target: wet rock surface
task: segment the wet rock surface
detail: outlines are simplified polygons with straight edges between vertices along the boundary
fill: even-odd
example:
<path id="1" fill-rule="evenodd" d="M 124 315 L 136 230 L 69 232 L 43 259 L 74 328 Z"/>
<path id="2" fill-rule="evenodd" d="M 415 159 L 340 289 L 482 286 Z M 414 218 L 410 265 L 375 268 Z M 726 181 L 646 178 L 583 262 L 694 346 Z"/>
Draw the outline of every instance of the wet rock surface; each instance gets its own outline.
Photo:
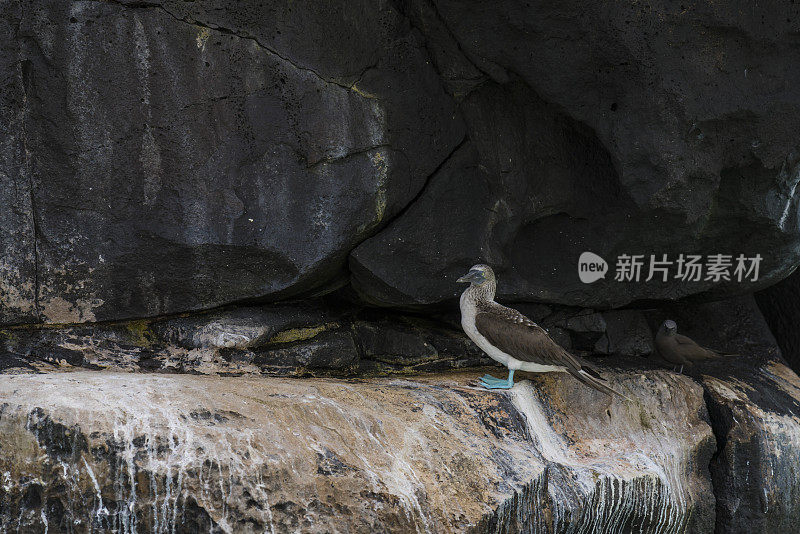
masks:
<path id="1" fill-rule="evenodd" d="M 477 376 L 476 372 L 409 379 L 335 380 L 262 379 L 118 374 L 87 372 L 6 376 L 0 383 L 0 423 L 4 436 L 0 458 L 2 522 L 4 529 L 50 530 L 191 531 L 195 528 L 223 532 L 303 531 L 376 532 L 438 531 L 443 532 L 592 532 L 600 524 L 644 532 L 702 532 L 714 527 L 714 499 L 706 466 L 715 446 L 705 412 L 701 388 L 688 379 L 664 371 L 620 372 L 611 377 L 635 402 L 614 401 L 563 376 L 553 375 L 522 382 L 509 392 L 489 392 L 469 385 Z"/>
<path id="2" fill-rule="evenodd" d="M 481 365 L 489 360 L 452 327 L 455 318 L 445 313 L 439 319 L 336 306 L 324 301 L 238 308 L 206 314 L 106 324 L 4 329 L 0 380 L 1 474 L 8 473 L 0 497 L 6 527 L 65 529 L 77 520 L 84 527 L 161 532 L 177 524 L 177 531 L 263 531 L 270 520 L 276 531 L 356 531 L 593 532 L 600 526 L 647 532 L 769 532 L 788 529 L 798 517 L 800 438 L 800 379 L 786 366 L 751 297 L 663 310 L 621 310 L 608 312 L 529 305 L 519 307 L 588 358 L 634 403 L 612 401 L 563 374 L 524 375 L 511 392 L 490 392 L 474 386 L 480 369 L 420 376 L 419 372 Z M 645 359 L 636 347 L 666 316 L 677 320 L 681 330 L 702 344 L 737 353 L 675 373 L 654 354 Z M 302 463 L 297 449 L 276 453 L 274 443 L 302 443 Z M 388 447 L 405 452 L 390 462 L 376 452 Z M 35 445 L 20 445 L 20 431 L 35 435 Z M 274 375 L 327 376 L 332 378 L 279 378 Z M 341 526 L 344 513 L 362 521 Z M 487 372 L 504 375 L 504 368 L 486 368 Z M 365 482 L 384 489 L 363 490 Z"/>
<path id="3" fill-rule="evenodd" d="M 740 359 L 730 360 L 717 364 L 704 372 L 701 381 L 705 390 L 710 418 L 718 444 L 718 451 L 711 463 L 711 472 L 714 484 L 717 508 L 717 533 L 767 533 L 793 530 L 800 521 L 800 449 L 800 379 L 783 362 L 765 358 L 757 362 L 744 362 Z"/>

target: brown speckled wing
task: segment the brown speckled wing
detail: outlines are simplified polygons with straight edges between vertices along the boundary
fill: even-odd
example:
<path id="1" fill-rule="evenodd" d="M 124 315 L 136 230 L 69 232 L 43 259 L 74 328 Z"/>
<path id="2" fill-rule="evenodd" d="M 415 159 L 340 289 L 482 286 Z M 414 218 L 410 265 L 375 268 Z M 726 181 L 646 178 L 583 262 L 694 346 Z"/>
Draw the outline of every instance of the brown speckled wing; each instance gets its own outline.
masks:
<path id="1" fill-rule="evenodd" d="M 579 360 L 551 339 L 544 329 L 518 311 L 491 302 L 490 305 L 479 306 L 475 321 L 477 331 L 493 345 L 502 351 L 521 361 L 530 362 L 542 365 L 550 365 L 561 366 L 575 370 L 581 369 L 581 364 Z"/>

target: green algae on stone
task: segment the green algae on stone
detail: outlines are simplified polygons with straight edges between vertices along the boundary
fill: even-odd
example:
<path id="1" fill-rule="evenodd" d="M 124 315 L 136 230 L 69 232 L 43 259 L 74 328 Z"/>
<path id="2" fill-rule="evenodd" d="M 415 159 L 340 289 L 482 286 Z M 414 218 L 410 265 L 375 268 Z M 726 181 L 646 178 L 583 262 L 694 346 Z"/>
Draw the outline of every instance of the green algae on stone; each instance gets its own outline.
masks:
<path id="1" fill-rule="evenodd" d="M 143 347 L 152 347 L 154 340 L 154 334 L 149 330 L 150 322 L 146 320 L 129 321 L 125 326 L 128 334 L 135 345 Z"/>
<path id="2" fill-rule="evenodd" d="M 311 339 L 315 337 L 321 333 L 330 329 L 337 325 L 336 323 L 327 323 L 321 325 L 284 330 L 277 333 L 269 339 L 268 343 L 289 343 Z"/>

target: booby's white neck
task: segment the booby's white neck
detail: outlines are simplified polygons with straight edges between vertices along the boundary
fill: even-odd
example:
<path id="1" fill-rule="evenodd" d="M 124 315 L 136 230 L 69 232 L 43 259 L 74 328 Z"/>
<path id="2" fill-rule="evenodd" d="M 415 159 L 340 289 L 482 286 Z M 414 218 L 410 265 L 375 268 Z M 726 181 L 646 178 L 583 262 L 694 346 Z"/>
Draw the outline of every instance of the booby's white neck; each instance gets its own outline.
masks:
<path id="1" fill-rule="evenodd" d="M 494 282 L 485 283 L 480 286 L 472 284 L 463 292 L 460 298 L 460 307 L 462 319 L 462 326 L 468 334 L 472 331 L 477 332 L 475 328 L 475 317 L 477 313 L 477 308 L 479 304 L 485 304 L 494 302 L 495 286 Z"/>
<path id="2" fill-rule="evenodd" d="M 465 300 L 469 300 L 476 304 L 479 302 L 493 302 L 496 291 L 496 283 L 493 281 L 488 281 L 480 285 L 471 284 L 462 294 L 461 299 L 462 304 Z"/>
<path id="3" fill-rule="evenodd" d="M 492 345 L 478 330 L 476 326 L 476 316 L 478 312 L 478 305 L 493 302 L 494 288 L 492 287 L 490 292 L 477 286 L 471 286 L 462 293 L 460 300 L 461 324 L 464 331 L 471 340 L 488 355 L 493 359 L 505 365 L 509 364 L 510 356 L 501 351 Z M 521 367 L 515 366 L 516 370 Z"/>
<path id="4" fill-rule="evenodd" d="M 475 318 L 477 311 L 477 306 L 478 302 L 485 302 L 485 296 L 476 291 L 476 286 L 471 285 L 461 294 L 460 301 L 460 306 L 462 327 L 466 330 L 474 330 Z"/>

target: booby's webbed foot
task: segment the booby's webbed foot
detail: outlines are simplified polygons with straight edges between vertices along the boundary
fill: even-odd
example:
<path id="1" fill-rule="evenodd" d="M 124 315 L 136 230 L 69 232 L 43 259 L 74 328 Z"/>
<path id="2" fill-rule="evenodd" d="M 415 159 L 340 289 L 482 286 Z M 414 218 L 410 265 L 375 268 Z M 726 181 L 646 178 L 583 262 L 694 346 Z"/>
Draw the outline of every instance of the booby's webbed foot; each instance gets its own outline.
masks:
<path id="1" fill-rule="evenodd" d="M 487 374 L 480 378 L 481 384 L 488 389 L 508 389 L 512 388 L 514 384 L 513 381 L 514 370 L 510 370 L 509 375 L 507 379 L 499 379 Z"/>

